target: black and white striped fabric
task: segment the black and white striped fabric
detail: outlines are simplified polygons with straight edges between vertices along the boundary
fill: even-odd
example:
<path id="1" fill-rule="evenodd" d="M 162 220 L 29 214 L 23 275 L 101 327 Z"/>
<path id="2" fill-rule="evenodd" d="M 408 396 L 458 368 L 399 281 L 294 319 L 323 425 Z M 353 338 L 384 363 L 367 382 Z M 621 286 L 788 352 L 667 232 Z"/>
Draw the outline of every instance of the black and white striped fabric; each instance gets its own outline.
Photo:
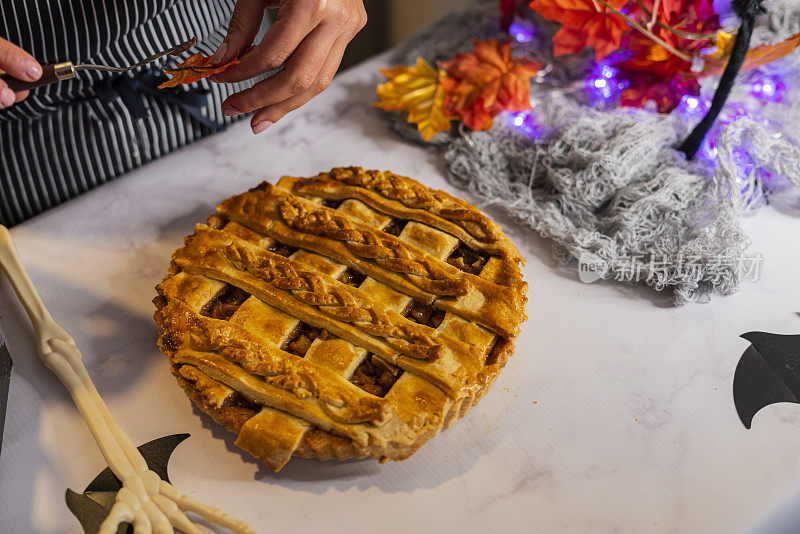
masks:
<path id="1" fill-rule="evenodd" d="M 251 85 L 252 81 L 236 84 L 217 84 L 202 80 L 198 86 L 163 91 L 154 88 L 163 78 L 161 63 L 125 75 L 83 70 L 77 78 L 33 90 L 26 100 L 0 112 L 0 223 L 11 226 L 229 124 L 232 120 L 221 115 L 220 104 L 227 96 Z M 43 64 L 62 62 L 127 65 L 195 36 L 199 43 L 195 50 L 211 55 L 223 39 L 236 0 L 0 0 L 0 36 L 24 48 Z"/>

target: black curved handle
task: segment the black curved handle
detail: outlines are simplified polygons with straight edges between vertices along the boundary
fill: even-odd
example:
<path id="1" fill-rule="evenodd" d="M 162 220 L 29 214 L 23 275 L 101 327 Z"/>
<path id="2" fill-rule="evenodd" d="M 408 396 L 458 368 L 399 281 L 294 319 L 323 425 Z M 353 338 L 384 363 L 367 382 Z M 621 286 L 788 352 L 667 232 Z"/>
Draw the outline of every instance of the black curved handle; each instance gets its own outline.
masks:
<path id="1" fill-rule="evenodd" d="M 34 82 L 29 82 L 17 79 L 8 74 L 4 74 L 0 75 L 0 79 L 7 84 L 12 91 L 17 92 L 35 88 L 40 86 L 52 84 L 67 78 L 62 74 L 60 76 L 55 64 L 42 66 L 43 73 L 40 79 Z M 74 73 L 68 77 L 74 77 Z"/>

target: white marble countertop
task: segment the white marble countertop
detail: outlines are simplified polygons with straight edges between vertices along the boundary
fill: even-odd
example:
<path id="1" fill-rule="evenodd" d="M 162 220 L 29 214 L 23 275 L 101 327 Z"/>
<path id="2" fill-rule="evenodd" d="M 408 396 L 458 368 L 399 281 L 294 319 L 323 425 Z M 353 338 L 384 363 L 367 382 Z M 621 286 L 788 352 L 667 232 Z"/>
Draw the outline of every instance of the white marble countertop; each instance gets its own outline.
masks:
<path id="1" fill-rule="evenodd" d="M 490 394 L 460 424 L 438 436 L 407 461 L 380 465 L 372 461 L 320 462 L 295 459 L 276 475 L 234 447 L 233 437 L 191 406 L 155 345 L 152 298 L 173 251 L 219 200 L 285 174 L 308 175 L 337 166 L 354 164 L 398 172 L 479 203 L 448 184 L 441 154 L 400 140 L 370 106 L 382 56 L 338 77 L 327 93 L 257 137 L 245 123 L 174 153 L 12 230 L 24 262 L 55 318 L 74 336 L 103 397 L 137 444 L 180 431 L 192 433 L 171 458 L 170 475 L 177 488 L 247 520 L 261 532 L 630 532 L 766 532 L 781 524 L 788 533 L 800 526 L 800 407 L 792 404 L 773 405 L 758 414 L 750 431 L 737 418 L 730 392 L 735 365 L 748 343 L 737 336 L 752 329 L 791 334 L 800 331 L 800 251 L 794 239 L 800 232 L 797 195 L 761 211 L 744 223 L 754 242 L 751 251 L 764 254 L 759 279 L 732 296 L 674 309 L 666 296 L 613 283 L 581 284 L 574 270 L 560 268 L 550 257 L 550 244 L 490 209 L 528 259 L 524 274 L 531 286 L 528 316 L 516 352 Z M 67 486 L 80 492 L 105 464 L 64 388 L 36 357 L 29 324 L 6 282 L 0 283 L 0 316 L 15 363 L 0 468 L 0 532 L 81 532 L 63 499 Z"/>

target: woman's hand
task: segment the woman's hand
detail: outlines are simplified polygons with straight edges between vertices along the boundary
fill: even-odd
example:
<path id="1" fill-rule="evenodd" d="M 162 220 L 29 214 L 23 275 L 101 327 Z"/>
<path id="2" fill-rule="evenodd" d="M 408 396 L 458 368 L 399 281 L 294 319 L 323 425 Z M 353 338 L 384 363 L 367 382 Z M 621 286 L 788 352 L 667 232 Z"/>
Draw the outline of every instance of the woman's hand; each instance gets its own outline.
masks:
<path id="1" fill-rule="evenodd" d="M 29 54 L 20 48 L 4 39 L 0 38 L 0 70 L 18 79 L 31 82 L 38 80 L 42 74 L 42 69 L 39 63 Z M 16 93 L 9 88 L 1 79 L 0 81 L 0 109 L 6 108 L 26 98 L 29 94 L 29 90 L 21 91 Z"/>
<path id="2" fill-rule="evenodd" d="M 256 111 L 250 122 L 254 133 L 260 133 L 291 111 L 301 106 L 328 87 L 341 62 L 346 46 L 366 23 L 367 17 L 362 0 L 238 0 L 229 25 L 227 38 L 212 57 L 213 64 L 224 63 L 239 55 L 241 61 L 215 77 L 215 81 L 236 82 L 245 80 L 283 66 L 281 71 L 246 90 L 230 96 L 221 104 L 226 117 Z M 260 43 L 252 46 L 267 7 L 278 7 L 276 20 Z"/>

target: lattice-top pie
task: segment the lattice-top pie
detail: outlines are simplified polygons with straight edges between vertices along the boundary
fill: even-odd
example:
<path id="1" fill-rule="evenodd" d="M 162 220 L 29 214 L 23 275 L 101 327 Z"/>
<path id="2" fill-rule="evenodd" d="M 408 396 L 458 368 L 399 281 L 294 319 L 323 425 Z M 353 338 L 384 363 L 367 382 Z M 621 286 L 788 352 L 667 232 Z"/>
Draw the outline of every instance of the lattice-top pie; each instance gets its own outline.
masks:
<path id="1" fill-rule="evenodd" d="M 406 459 L 430 438 L 466 414 L 488 390 L 509 358 L 525 312 L 527 284 L 521 279 L 519 253 L 496 224 L 466 202 L 393 173 L 341 167 L 311 178 L 284 177 L 274 186 L 266 182 L 248 192 L 225 200 L 206 225 L 200 224 L 173 257 L 171 271 L 158 288 L 156 320 L 160 331 L 159 345 L 170 360 L 175 376 L 194 402 L 217 421 L 238 434 L 237 444 L 277 471 L 294 455 L 322 460 L 369 456 L 381 461 Z"/>

